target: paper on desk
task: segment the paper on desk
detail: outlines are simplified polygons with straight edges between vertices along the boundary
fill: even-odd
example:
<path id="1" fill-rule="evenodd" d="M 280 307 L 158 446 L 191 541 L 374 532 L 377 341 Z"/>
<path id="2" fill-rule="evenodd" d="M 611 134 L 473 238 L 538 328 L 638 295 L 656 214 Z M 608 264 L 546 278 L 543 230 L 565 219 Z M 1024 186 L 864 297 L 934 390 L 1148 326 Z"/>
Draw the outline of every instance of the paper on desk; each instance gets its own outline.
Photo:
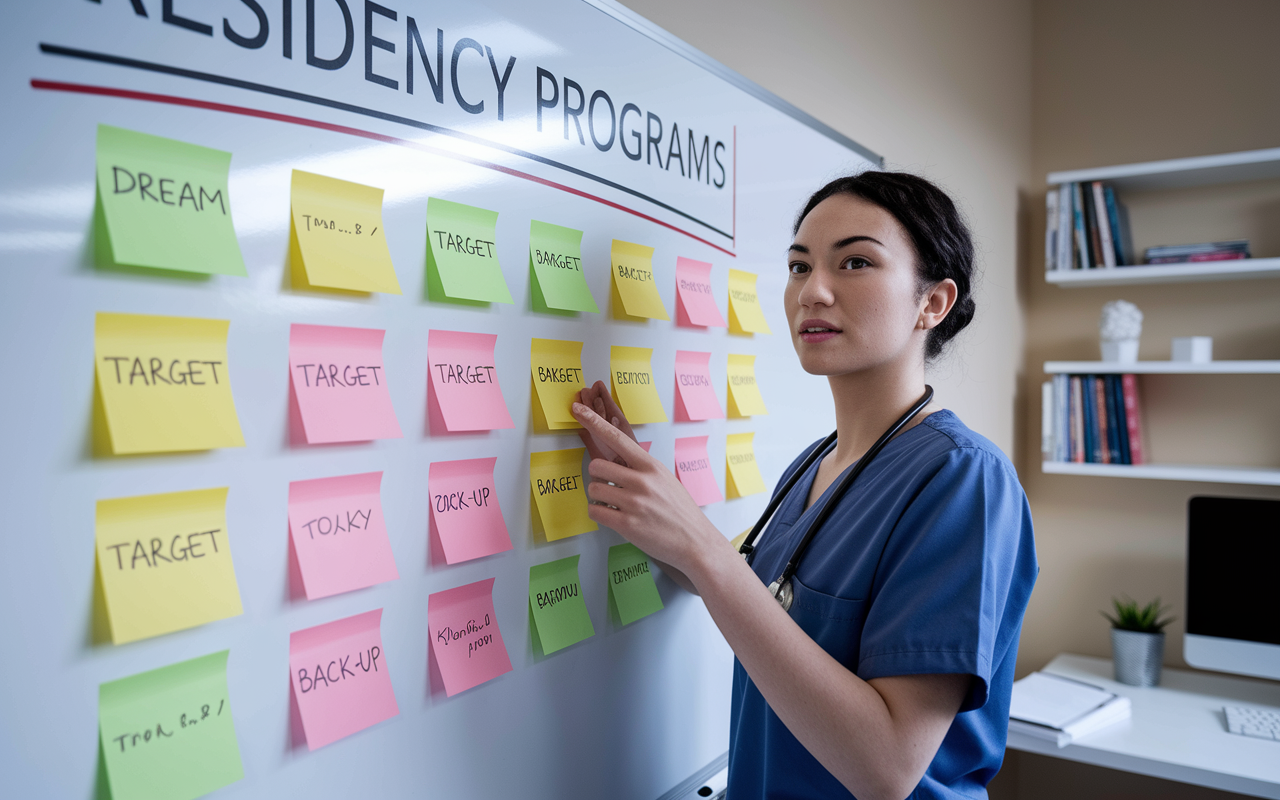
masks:
<path id="1" fill-rule="evenodd" d="M 487 302 L 514 303 L 497 257 L 496 226 L 498 212 L 431 197 L 428 201 L 427 212 L 428 243 L 427 260 L 429 291 L 433 298 Z"/>
<path id="2" fill-rule="evenodd" d="M 429 595 L 428 616 L 429 640 L 447 695 L 452 696 L 512 670 L 512 665 L 497 623 L 492 596 L 495 579 L 491 578 Z"/>
<path id="3" fill-rule="evenodd" d="M 550 654 L 594 635 L 594 630 L 581 591 L 578 567 L 579 555 L 565 558 L 531 567 L 529 581 L 529 607 L 534 623 L 533 634 L 543 654 Z"/>
<path id="4" fill-rule="evenodd" d="M 571 407 L 584 387 L 581 359 L 582 342 L 532 338 L 531 343 L 531 401 L 535 432 L 576 429 L 581 427 L 572 416 Z"/>
<path id="5" fill-rule="evenodd" d="M 431 463 L 429 470 L 430 525 L 439 538 L 446 562 L 453 564 L 513 549 L 499 504 L 494 477 L 495 457 Z"/>
<path id="6" fill-rule="evenodd" d="M 641 321 L 647 318 L 662 320 L 669 319 L 661 300 L 654 278 L 652 260 L 654 248 L 614 239 L 611 248 L 611 297 L 615 318 Z"/>
<path id="7" fill-rule="evenodd" d="M 290 334 L 290 389 L 299 411 L 306 442 L 310 444 L 365 441 L 403 436 L 392 406 L 382 354 L 384 330 L 346 327 L 292 324 Z"/>
<path id="8" fill-rule="evenodd" d="M 770 333 L 759 300 L 756 288 L 757 274 L 738 270 L 729 269 L 729 332 L 737 334 Z"/>
<path id="9" fill-rule="evenodd" d="M 533 220 L 530 231 L 530 264 L 534 279 L 533 288 L 543 305 L 555 309 L 598 313 L 598 309 L 587 284 L 582 266 L 581 251 L 582 231 Z"/>
<path id="10" fill-rule="evenodd" d="M 676 282 L 677 291 L 676 300 L 677 325 L 685 327 L 726 327 L 726 323 L 715 303 L 710 278 L 712 264 L 683 257 L 677 257 Z"/>
<path id="11" fill-rule="evenodd" d="M 541 531 L 551 541 L 597 530 L 598 526 L 588 516 L 588 503 L 582 471 L 582 459 L 586 448 L 574 449 L 530 453 L 530 486 L 533 499 L 532 521 L 535 531 Z"/>
<path id="12" fill-rule="evenodd" d="M 1086 683 L 1042 672 L 1035 672 L 1014 683 L 1010 708 L 1010 717 L 1055 728 L 1061 728 L 1081 717 L 1100 708 L 1116 696 L 1113 692 Z"/>
<path id="13" fill-rule="evenodd" d="M 698 505 L 702 506 L 721 501 L 723 497 L 711 467 L 707 449 L 708 436 L 676 438 L 674 447 L 676 471 L 677 476 Z"/>
<path id="14" fill-rule="evenodd" d="M 611 392 L 615 401 L 627 417 L 628 421 L 634 424 L 664 422 L 668 420 L 658 395 L 651 365 L 652 348 L 612 346 L 610 360 Z"/>
<path id="15" fill-rule="evenodd" d="M 674 416 L 676 421 L 695 421 L 724 418 L 724 414 L 720 406 L 712 385 L 709 368 L 710 352 L 677 350 L 675 358 L 675 403 Z"/>
<path id="16" fill-rule="evenodd" d="M 289 529 L 307 597 L 311 600 L 363 588 L 398 578 L 380 501 L 381 471 L 359 474 L 292 482 L 289 487 L 288 506 Z"/>
<path id="17" fill-rule="evenodd" d="M 291 181 L 291 257 L 301 264 L 307 285 L 361 292 L 401 293 L 385 236 L 382 217 L 383 190 L 295 169 Z"/>
<path id="18" fill-rule="evenodd" d="M 431 330 L 428 337 L 428 364 L 432 430 L 453 432 L 494 430 L 514 427 L 499 385 L 495 364 L 494 352 L 497 336 L 492 334 Z"/>

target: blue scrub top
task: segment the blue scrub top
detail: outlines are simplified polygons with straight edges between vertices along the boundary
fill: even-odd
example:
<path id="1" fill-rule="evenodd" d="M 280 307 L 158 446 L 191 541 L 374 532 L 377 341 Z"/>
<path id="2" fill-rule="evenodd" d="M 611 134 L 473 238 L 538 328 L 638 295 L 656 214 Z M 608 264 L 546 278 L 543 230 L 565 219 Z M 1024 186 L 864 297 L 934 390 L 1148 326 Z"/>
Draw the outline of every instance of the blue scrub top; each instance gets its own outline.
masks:
<path id="1" fill-rule="evenodd" d="M 889 443 L 848 490 L 809 545 L 793 580 L 792 619 L 833 657 L 864 680 L 888 676 L 949 673 L 973 675 L 970 691 L 937 753 L 911 798 L 986 798 L 986 786 L 1001 767 L 1006 742 L 1010 696 L 1021 623 L 1038 572 L 1029 507 L 1013 466 L 997 447 L 969 429 L 950 411 L 937 411 Z M 848 798 L 852 795 L 803 747 L 771 709 L 739 661 L 734 662 L 728 800 Z M 752 569 L 767 586 L 778 576 L 826 495 L 806 511 L 805 504 L 817 470 L 817 463 L 802 476 L 758 540 Z M 787 469 L 781 486 L 817 444 L 813 444 Z"/>

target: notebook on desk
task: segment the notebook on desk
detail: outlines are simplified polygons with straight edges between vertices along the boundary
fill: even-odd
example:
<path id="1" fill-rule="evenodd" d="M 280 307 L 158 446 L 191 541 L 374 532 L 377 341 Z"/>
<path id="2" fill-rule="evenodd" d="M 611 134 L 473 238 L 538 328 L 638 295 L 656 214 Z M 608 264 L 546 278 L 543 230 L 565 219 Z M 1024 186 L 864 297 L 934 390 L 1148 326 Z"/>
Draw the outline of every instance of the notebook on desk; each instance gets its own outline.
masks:
<path id="1" fill-rule="evenodd" d="M 1037 671 L 1014 683 L 1010 709 L 1010 730 L 1053 742 L 1060 748 L 1080 738 L 1128 718 L 1130 714 L 1130 700 L 1085 682 Z"/>

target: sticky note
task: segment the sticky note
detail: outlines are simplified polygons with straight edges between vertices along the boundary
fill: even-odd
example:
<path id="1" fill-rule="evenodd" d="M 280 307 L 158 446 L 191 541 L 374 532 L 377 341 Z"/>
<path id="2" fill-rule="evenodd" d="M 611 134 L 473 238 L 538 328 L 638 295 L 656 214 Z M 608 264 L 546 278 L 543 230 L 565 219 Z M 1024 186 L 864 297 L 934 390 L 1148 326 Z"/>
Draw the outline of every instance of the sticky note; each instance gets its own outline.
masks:
<path id="1" fill-rule="evenodd" d="M 543 654 L 550 654 L 594 635 L 594 630 L 581 591 L 578 567 L 579 555 L 565 558 L 531 567 L 529 582 L 529 607 L 534 622 L 533 635 Z"/>
<path id="2" fill-rule="evenodd" d="M 199 273 L 247 276 L 247 272 L 233 226 L 228 186 L 231 153 L 174 140 L 99 124 L 96 145 L 96 180 L 97 206 L 102 215 L 97 230 L 105 237 L 104 252 L 115 264 Z"/>
<path id="3" fill-rule="evenodd" d="M 596 530 L 598 526 L 588 516 L 588 503 L 582 472 L 582 459 L 586 448 L 574 448 L 565 450 L 530 453 L 530 485 L 534 500 L 532 522 L 535 530 L 543 533 L 548 540 L 552 541 Z"/>
<path id="4" fill-rule="evenodd" d="M 98 709 L 100 739 L 111 797 L 144 800 L 190 800 L 242 779 L 243 771 L 227 689 L 226 668 L 229 652 L 225 650 L 99 685 Z"/>
<path id="5" fill-rule="evenodd" d="M 710 278 L 712 264 L 678 256 L 676 270 L 676 321 L 678 326 L 689 327 L 726 327 L 726 323 L 715 303 Z"/>
<path id="6" fill-rule="evenodd" d="M 291 685 L 309 750 L 314 750 L 397 715 L 398 709 L 388 670 L 380 632 L 381 608 L 291 633 L 289 659 Z"/>
<path id="7" fill-rule="evenodd" d="M 296 404 L 306 442 L 312 444 L 365 441 L 403 436 L 392 407 L 382 355 L 384 330 L 359 328 L 292 324 L 290 332 L 290 354 L 289 359 L 291 401 Z"/>
<path id="8" fill-rule="evenodd" d="M 211 621 L 239 615 L 243 612 L 226 527 L 225 507 L 228 488 L 220 488 L 100 500 L 96 507 L 95 528 L 96 558 L 114 645 L 197 626 Z"/>
<path id="9" fill-rule="evenodd" d="M 609 595 L 624 626 L 664 608 L 652 575 L 648 557 L 637 547 L 629 542 L 610 547 L 607 560 Z"/>
<path id="10" fill-rule="evenodd" d="M 675 358 L 675 382 L 674 415 L 676 421 L 695 421 L 724 418 L 724 413 L 721 409 L 712 385 L 709 368 L 710 352 L 704 352 L 677 350 Z"/>
<path id="11" fill-rule="evenodd" d="M 491 578 L 429 595 L 428 601 L 428 630 L 430 645 L 448 697 L 464 691 L 512 670 L 512 666 L 496 620 L 492 594 L 495 579 Z"/>
<path id="12" fill-rule="evenodd" d="M 654 248 L 614 239 L 612 243 L 611 254 L 611 297 L 615 319 L 640 320 L 647 318 L 662 320 L 669 319 L 661 300 L 653 275 L 652 258 Z"/>
<path id="13" fill-rule="evenodd" d="M 482 431 L 515 427 L 499 387 L 494 355 L 497 336 L 492 334 L 431 330 L 428 335 L 429 411 L 431 429 L 436 432 Z"/>
<path id="14" fill-rule="evenodd" d="M 499 263 L 496 245 L 497 212 L 432 197 L 428 199 L 427 222 L 429 245 L 427 251 L 428 292 L 432 299 L 445 299 L 508 303 L 514 303 Z"/>
<path id="15" fill-rule="evenodd" d="M 754 367 L 755 355 L 729 354 L 727 368 L 728 391 L 727 395 L 728 417 L 733 418 L 748 417 L 767 413 L 756 379 Z"/>
<path id="16" fill-rule="evenodd" d="M 431 507 L 429 520 L 432 532 L 438 536 L 447 563 L 453 564 L 513 549 L 499 503 L 494 478 L 495 457 L 430 463 L 428 482 Z"/>
<path id="17" fill-rule="evenodd" d="M 711 467 L 707 449 L 708 436 L 676 438 L 674 449 L 677 476 L 698 505 L 702 506 L 721 501 L 723 497 Z"/>
<path id="18" fill-rule="evenodd" d="M 766 487 L 754 455 L 753 444 L 754 433 L 728 434 L 726 445 L 726 496 L 731 499 L 766 491 Z"/>
<path id="19" fill-rule="evenodd" d="M 382 218 L 383 189 L 296 170 L 292 170 L 290 255 L 296 282 L 311 286 L 365 292 L 401 293 L 385 236 Z M 303 270 L 300 276 L 296 269 L 300 264 Z"/>
<path id="20" fill-rule="evenodd" d="M 290 482 L 288 499 L 288 520 L 289 530 L 307 598 L 311 600 L 358 589 L 397 579 L 398 575 L 382 511 L 380 497 L 381 471 L 359 474 Z"/>
<path id="21" fill-rule="evenodd" d="M 582 266 L 581 251 L 582 231 L 533 220 L 530 229 L 530 264 L 533 275 L 534 307 L 543 306 L 554 309 L 597 313 L 599 310 L 589 289 Z"/>
<path id="22" fill-rule="evenodd" d="M 95 322 L 95 383 L 105 424 L 98 446 L 115 455 L 199 450 L 244 446 L 231 389 L 227 348 L 228 320 L 107 313 L 99 312 Z"/>
<path id="23" fill-rule="evenodd" d="M 651 366 L 652 348 L 612 346 L 610 360 L 611 392 L 615 401 L 627 417 L 628 421 L 634 424 L 657 422 L 664 422 L 668 420 L 658 396 Z"/>
<path id="24" fill-rule="evenodd" d="M 535 430 L 540 432 L 581 428 L 572 415 L 571 407 L 584 387 L 581 360 L 582 342 L 533 338 L 531 342 L 531 379 L 533 387 L 531 397 Z"/>
<path id="25" fill-rule="evenodd" d="M 738 270 L 730 269 L 728 282 L 729 292 L 729 331 L 736 334 L 771 333 L 765 320 L 756 289 L 757 278 L 756 274 Z"/>

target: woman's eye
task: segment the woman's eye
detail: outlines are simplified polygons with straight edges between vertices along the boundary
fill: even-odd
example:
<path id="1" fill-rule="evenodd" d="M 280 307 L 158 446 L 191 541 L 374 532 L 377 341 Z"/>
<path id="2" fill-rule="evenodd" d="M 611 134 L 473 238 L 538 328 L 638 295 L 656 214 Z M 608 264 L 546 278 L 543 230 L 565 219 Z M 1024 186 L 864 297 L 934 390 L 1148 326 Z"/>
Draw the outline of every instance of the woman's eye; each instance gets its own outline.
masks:
<path id="1" fill-rule="evenodd" d="M 810 269 L 809 265 L 802 262 L 793 262 L 789 264 L 789 272 L 794 275 L 807 273 Z"/>
<path id="2" fill-rule="evenodd" d="M 860 269 L 864 267 L 870 266 L 870 262 L 864 258 L 857 255 L 845 260 L 841 265 L 841 269 Z"/>

